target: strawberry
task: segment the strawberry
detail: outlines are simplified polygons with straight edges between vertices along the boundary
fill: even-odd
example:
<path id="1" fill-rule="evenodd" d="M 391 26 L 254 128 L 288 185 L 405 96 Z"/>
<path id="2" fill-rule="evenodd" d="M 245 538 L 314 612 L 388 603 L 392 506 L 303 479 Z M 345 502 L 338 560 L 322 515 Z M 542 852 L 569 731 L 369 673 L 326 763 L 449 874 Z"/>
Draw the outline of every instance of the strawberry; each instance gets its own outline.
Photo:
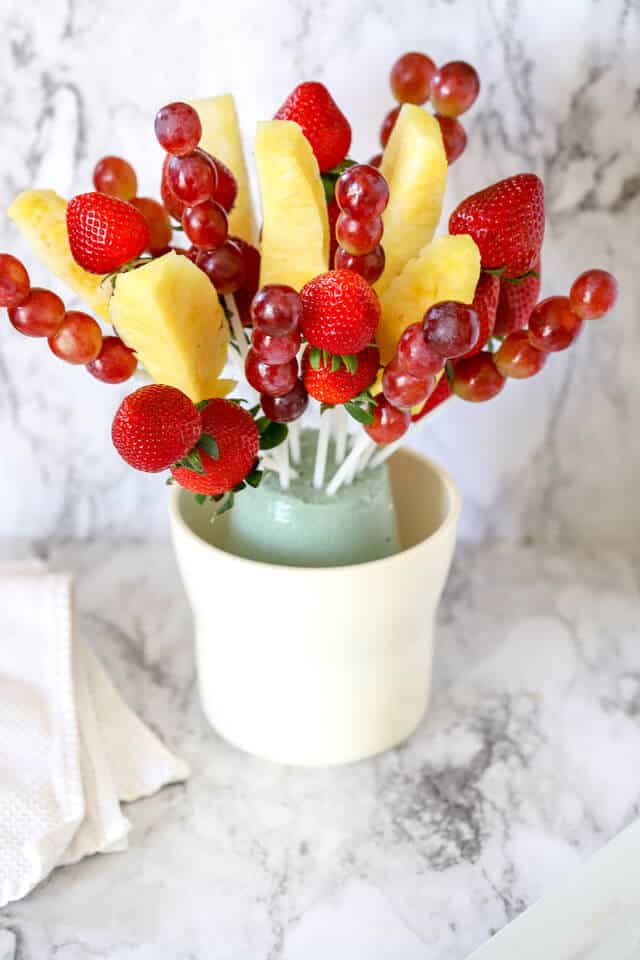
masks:
<path id="1" fill-rule="evenodd" d="M 482 267 L 486 270 L 502 271 L 503 278 L 519 277 L 532 269 L 540 253 L 544 234 L 544 195 L 543 184 L 536 175 L 525 173 L 505 179 L 467 198 L 452 213 L 449 222 L 450 234 L 470 234 L 480 250 Z"/>
<path id="2" fill-rule="evenodd" d="M 243 257 L 245 269 L 245 280 L 243 286 L 233 294 L 237 310 L 244 326 L 252 326 L 250 311 L 251 303 L 259 287 L 260 263 L 260 254 L 258 250 L 246 241 L 236 236 L 229 236 L 229 240 L 233 241 L 241 250 Z"/>
<path id="3" fill-rule="evenodd" d="M 77 263 L 89 273 L 106 274 L 112 272 L 140 255 L 150 242 L 149 228 L 144 216 L 129 203 L 98 192 L 92 192 L 76 196 L 68 204 L 66 214 L 67 230 L 72 254 Z"/>
<path id="4" fill-rule="evenodd" d="M 322 357 L 317 370 L 311 365 L 311 348 L 307 346 L 302 359 L 302 378 L 308 393 L 318 401 L 332 405 L 343 404 L 356 397 L 369 387 L 376 378 L 380 364 L 379 349 L 371 345 L 356 355 L 357 367 L 353 373 L 340 361 L 339 369 L 333 369 L 332 357 L 325 363 Z"/>
<path id="5" fill-rule="evenodd" d="M 538 275 L 531 275 L 516 282 L 502 281 L 500 285 L 500 293 L 496 317 L 495 334 L 501 336 L 506 336 L 515 331 L 527 327 L 531 313 L 539 298 L 541 280 L 540 276 L 541 270 L 540 258 L 538 259 L 533 268 Z"/>
<path id="6" fill-rule="evenodd" d="M 146 472 L 160 472 L 183 458 L 200 439 L 203 431 L 200 412 L 188 397 L 175 387 L 153 384 L 141 388 L 124 398 L 114 417 L 112 428 L 112 442 L 120 455 L 131 467 Z"/>
<path id="7" fill-rule="evenodd" d="M 203 470 L 202 474 L 183 466 L 173 467 L 171 472 L 175 480 L 184 488 L 196 494 L 216 496 L 231 490 L 249 474 L 254 466 L 258 453 L 260 441 L 257 427 L 251 415 L 236 403 L 222 399 L 211 399 L 201 412 L 203 431 L 215 440 L 218 457 L 213 457 L 199 447 L 198 452 Z"/>
<path id="8" fill-rule="evenodd" d="M 302 331 L 309 344 L 334 354 L 345 355 L 359 353 L 371 343 L 380 319 L 380 305 L 376 294 L 365 280 L 353 271 L 346 269 L 338 269 L 322 274 L 308 282 L 300 292 L 303 306 Z"/>
<path id="9" fill-rule="evenodd" d="M 493 274 L 482 273 L 476 288 L 474 299 L 472 305 L 478 315 L 480 322 L 480 335 L 475 346 L 461 358 L 473 356 L 483 348 L 493 333 L 496 319 L 496 313 L 501 286 L 499 278 Z"/>
<path id="10" fill-rule="evenodd" d="M 323 84 L 316 82 L 305 82 L 296 87 L 280 108 L 275 115 L 275 119 L 294 121 L 301 127 L 312 148 L 322 172 L 332 169 L 345 159 L 351 143 L 351 129 L 349 123 Z"/>
<path id="11" fill-rule="evenodd" d="M 420 420 L 436 407 L 452 396 L 449 381 L 447 375 L 443 374 L 438 382 L 437 386 L 424 405 L 424 407 L 416 414 L 412 416 L 412 421 L 416 422 Z"/>

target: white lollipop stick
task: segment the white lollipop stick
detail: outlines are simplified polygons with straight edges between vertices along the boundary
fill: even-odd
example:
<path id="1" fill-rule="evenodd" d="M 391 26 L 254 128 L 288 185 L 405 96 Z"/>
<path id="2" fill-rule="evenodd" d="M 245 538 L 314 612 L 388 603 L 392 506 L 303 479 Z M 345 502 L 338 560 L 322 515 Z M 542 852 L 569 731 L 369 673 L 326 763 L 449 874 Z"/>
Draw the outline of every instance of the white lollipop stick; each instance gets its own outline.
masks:
<path id="1" fill-rule="evenodd" d="M 347 425 L 347 414 L 343 406 L 338 406 L 335 410 L 335 452 L 336 464 L 340 465 L 343 461 L 346 455 L 348 434 Z"/>
<path id="2" fill-rule="evenodd" d="M 333 424 L 333 411 L 328 411 L 321 415 L 318 434 L 315 465 L 314 470 L 313 483 L 314 489 L 321 489 L 324 484 L 329 443 Z"/>
<path id="3" fill-rule="evenodd" d="M 367 448 L 371 441 L 367 434 L 363 433 L 358 439 L 352 449 L 334 475 L 326 489 L 327 495 L 332 496 L 336 494 L 342 485 L 346 482 L 358 463 L 360 458 Z"/>
<path id="4" fill-rule="evenodd" d="M 443 408 L 449 403 L 452 398 L 448 398 L 423 417 L 421 420 L 411 426 L 407 432 L 400 438 L 392 443 L 382 447 L 374 454 L 369 463 L 369 467 L 373 468 L 383 463 L 393 455 L 406 441 L 415 439 L 425 425 L 441 413 Z"/>
<path id="5" fill-rule="evenodd" d="M 369 448 L 367 448 L 359 460 L 356 471 L 356 475 L 358 475 L 364 471 L 368 465 L 372 457 L 375 453 L 377 449 L 377 445 L 371 440 Z"/>
<path id="6" fill-rule="evenodd" d="M 230 314 L 230 324 L 232 333 L 237 343 L 243 364 L 248 351 L 248 345 L 244 327 L 237 311 L 233 295 L 227 295 L 224 299 L 228 310 Z"/>
<path id="7" fill-rule="evenodd" d="M 301 457 L 300 436 L 301 428 L 299 419 L 289 424 L 289 440 L 291 457 L 293 464 L 298 465 Z"/>
<path id="8" fill-rule="evenodd" d="M 277 450 L 279 462 L 281 466 L 279 476 L 281 489 L 288 490 L 290 485 L 291 470 L 289 458 L 289 442 L 287 437 Z"/>

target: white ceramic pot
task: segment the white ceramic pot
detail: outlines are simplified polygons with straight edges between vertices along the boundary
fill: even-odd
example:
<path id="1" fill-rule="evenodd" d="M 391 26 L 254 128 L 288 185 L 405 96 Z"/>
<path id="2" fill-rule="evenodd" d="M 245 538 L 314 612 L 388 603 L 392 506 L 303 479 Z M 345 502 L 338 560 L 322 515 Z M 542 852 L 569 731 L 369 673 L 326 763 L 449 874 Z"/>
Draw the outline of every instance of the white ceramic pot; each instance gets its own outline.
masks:
<path id="1" fill-rule="evenodd" d="M 185 491 L 173 490 L 170 505 L 171 527 L 178 562 L 195 617 L 196 650 L 200 695 L 205 714 L 221 736 L 249 753 L 281 763 L 310 766 L 347 763 L 375 755 L 403 741 L 414 731 L 426 709 L 430 688 L 435 613 L 453 557 L 460 506 L 458 488 L 444 471 L 415 452 L 402 450 L 390 460 L 391 481 L 403 551 L 389 558 L 348 567 L 304 568 L 259 563 L 234 556 L 214 546 L 225 518 L 211 526 L 205 511 Z"/>

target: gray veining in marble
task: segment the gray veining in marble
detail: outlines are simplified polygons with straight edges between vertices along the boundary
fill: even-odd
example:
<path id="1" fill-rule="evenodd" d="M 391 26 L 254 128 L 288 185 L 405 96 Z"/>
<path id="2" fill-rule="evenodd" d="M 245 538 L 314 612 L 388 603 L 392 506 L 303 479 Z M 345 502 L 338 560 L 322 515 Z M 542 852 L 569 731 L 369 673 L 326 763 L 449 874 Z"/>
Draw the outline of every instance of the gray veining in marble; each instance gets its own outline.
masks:
<path id="1" fill-rule="evenodd" d="M 253 760 L 222 743 L 208 727 L 200 711 L 195 690 L 189 615 L 168 546 L 100 544 L 37 549 L 53 566 L 77 571 L 80 624 L 133 708 L 192 766 L 192 779 L 127 809 L 134 825 L 129 852 L 96 858 L 57 872 L 30 897 L 0 912 L 0 926 L 16 935 L 19 960 L 316 960 L 330 956 L 344 960 L 460 960 L 542 895 L 562 887 L 570 871 L 640 814 L 637 756 L 640 750 L 640 570 L 618 551 L 499 545 L 460 548 L 439 614 L 433 700 L 428 716 L 410 743 L 374 761 L 334 770 L 293 770 Z"/>
<path id="2" fill-rule="evenodd" d="M 573 542 L 618 541 L 636 549 L 640 533 L 636 489 L 640 475 L 638 363 L 640 336 L 636 307 L 638 246 L 640 239 L 640 91 L 637 68 L 640 45 L 639 0 L 439 0 L 379 2 L 364 0 L 187 3 L 180 0 L 145 0 L 125 5 L 112 0 L 2 0 L 0 18 L 0 206 L 4 208 L 16 191 L 33 185 L 54 187 L 65 194 L 89 188 L 93 162 L 107 151 L 127 155 L 141 173 L 143 192 L 156 193 L 160 158 L 150 127 L 154 110 L 167 100 L 234 90 L 248 143 L 256 120 L 270 116 L 293 85 L 305 77 L 326 80 L 353 120 L 355 156 L 366 158 L 376 149 L 376 129 L 391 101 L 386 79 L 389 64 L 400 51 L 418 47 L 441 61 L 464 57 L 478 66 L 483 84 L 480 100 L 468 117 L 469 150 L 453 169 L 446 207 L 491 180 L 529 168 L 541 174 L 546 182 L 549 223 L 544 252 L 544 293 L 564 293 L 579 270 L 595 264 L 614 269 L 623 285 L 619 308 L 608 321 L 591 325 L 573 352 L 552 358 L 543 374 L 530 383 L 512 383 L 500 398 L 485 406 L 454 405 L 426 433 L 420 445 L 453 471 L 466 495 L 462 534 Z M 127 472 L 112 451 L 108 435 L 112 413 L 124 389 L 108 388 L 50 358 L 44 346 L 22 339 L 3 322 L 0 328 L 1 535 L 157 534 L 166 528 L 161 482 Z M 25 248 L 4 220 L 0 222 L 0 246 L 26 256 Z M 29 260 L 36 281 L 49 282 L 44 270 Z"/>

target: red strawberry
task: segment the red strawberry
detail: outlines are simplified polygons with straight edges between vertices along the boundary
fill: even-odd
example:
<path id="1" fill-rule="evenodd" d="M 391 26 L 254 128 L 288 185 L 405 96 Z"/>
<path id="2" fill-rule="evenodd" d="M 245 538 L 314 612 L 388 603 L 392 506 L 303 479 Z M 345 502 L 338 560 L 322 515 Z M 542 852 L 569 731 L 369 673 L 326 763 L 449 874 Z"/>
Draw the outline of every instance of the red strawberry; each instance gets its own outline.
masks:
<path id="1" fill-rule="evenodd" d="M 353 271 L 346 269 L 338 269 L 322 274 L 308 282 L 300 292 L 303 305 L 302 332 L 309 343 L 330 353 L 343 355 L 359 353 L 371 343 L 380 319 L 380 305 L 376 294 L 365 280 Z"/>
<path id="2" fill-rule="evenodd" d="M 429 412 L 449 398 L 452 394 L 447 376 L 443 373 L 435 389 L 428 399 L 420 412 L 412 416 L 412 421 L 416 422 L 422 419 Z"/>
<path id="3" fill-rule="evenodd" d="M 104 274 L 112 272 L 140 255 L 150 242 L 149 228 L 144 216 L 130 204 L 97 191 L 76 196 L 68 203 L 66 215 L 67 228 L 72 255 L 79 265 L 91 273 Z"/>
<path id="4" fill-rule="evenodd" d="M 333 405 L 345 403 L 357 396 L 371 385 L 376 378 L 380 364 L 379 349 L 371 345 L 356 355 L 358 369 L 352 374 L 341 361 L 338 370 L 332 370 L 332 358 L 326 365 L 321 358 L 317 371 L 311 364 L 311 348 L 307 346 L 302 359 L 302 378 L 308 393 L 318 401 Z"/>
<path id="5" fill-rule="evenodd" d="M 215 459 L 200 448 L 197 450 L 205 473 L 199 473 L 182 466 L 172 468 L 172 475 L 182 487 L 197 494 L 216 496 L 231 490 L 251 472 L 257 457 L 260 443 L 258 429 L 251 415 L 237 404 L 223 399 L 211 399 L 201 413 L 203 430 L 216 441 L 219 456 Z"/>
<path id="6" fill-rule="evenodd" d="M 506 336 L 515 331 L 527 327 L 531 313 L 539 298 L 541 279 L 541 264 L 539 258 L 533 268 L 538 275 L 531 275 L 522 280 L 516 282 L 502 281 L 500 285 L 500 292 L 494 334 L 501 336 Z"/>
<path id="7" fill-rule="evenodd" d="M 504 270 L 503 278 L 519 277 L 532 269 L 539 255 L 543 239 L 545 222 L 543 184 L 535 174 L 520 174 L 499 182 L 467 198 L 452 213 L 449 222 L 450 234 L 470 234 L 480 250 L 482 266 L 485 270 Z"/>
<path id="8" fill-rule="evenodd" d="M 192 449 L 202 435 L 202 425 L 200 412 L 188 397 L 177 388 L 158 384 L 152 384 L 138 389 L 123 400 L 114 417 L 112 428 L 112 442 L 120 455 L 131 467 L 146 472 L 160 472 L 178 461 Z"/>
<path id="9" fill-rule="evenodd" d="M 322 172 L 332 169 L 345 159 L 351 143 L 351 128 L 346 118 L 340 110 L 325 86 L 317 82 L 305 82 L 296 87 L 280 108 L 275 115 L 275 119 L 294 121 L 301 127 L 312 148 Z"/>
<path id="10" fill-rule="evenodd" d="M 259 288 L 260 264 L 260 253 L 255 247 L 239 237 L 229 235 L 229 240 L 233 241 L 241 250 L 243 257 L 245 269 L 245 280 L 243 286 L 233 294 L 238 312 L 244 326 L 252 326 L 250 311 L 251 303 Z"/>
<path id="11" fill-rule="evenodd" d="M 336 198 L 332 198 L 327 207 L 330 235 L 330 241 L 329 264 L 332 269 L 335 265 L 334 258 L 339 245 L 337 240 L 335 231 L 337 220 L 340 214 L 340 209 L 335 199 Z"/>
<path id="12" fill-rule="evenodd" d="M 482 273 L 479 280 L 472 305 L 478 314 L 480 322 L 480 334 L 476 345 L 466 354 L 461 358 L 473 356 L 484 347 L 494 331 L 498 302 L 500 294 L 500 281 L 498 277 L 492 274 Z"/>

